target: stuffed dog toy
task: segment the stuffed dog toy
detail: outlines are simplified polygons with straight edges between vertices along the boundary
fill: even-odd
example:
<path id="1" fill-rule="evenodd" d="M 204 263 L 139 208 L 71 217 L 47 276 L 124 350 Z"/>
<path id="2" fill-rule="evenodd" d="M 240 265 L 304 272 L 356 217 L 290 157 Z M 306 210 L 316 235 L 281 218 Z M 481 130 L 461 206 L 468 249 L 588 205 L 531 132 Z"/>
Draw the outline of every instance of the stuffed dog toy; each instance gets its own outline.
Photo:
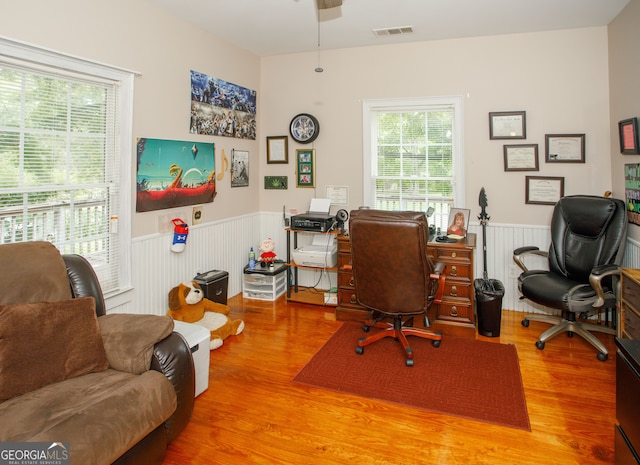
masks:
<path id="1" fill-rule="evenodd" d="M 210 330 L 210 350 L 216 349 L 223 345 L 223 341 L 229 336 L 240 334 L 244 328 L 244 322 L 240 320 L 231 320 L 228 316 L 230 309 L 227 305 L 220 304 L 204 298 L 204 293 L 195 281 L 181 283 L 172 289 L 168 295 L 169 310 L 166 314 L 176 320 L 200 325 Z"/>

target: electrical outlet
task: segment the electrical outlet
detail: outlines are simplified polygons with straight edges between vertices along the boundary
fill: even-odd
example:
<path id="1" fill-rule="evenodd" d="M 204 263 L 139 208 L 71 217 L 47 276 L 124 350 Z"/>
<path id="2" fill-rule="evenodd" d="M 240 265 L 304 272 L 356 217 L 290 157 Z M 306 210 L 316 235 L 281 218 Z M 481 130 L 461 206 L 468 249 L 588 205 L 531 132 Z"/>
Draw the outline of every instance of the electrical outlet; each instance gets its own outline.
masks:
<path id="1" fill-rule="evenodd" d="M 203 208 L 202 204 L 198 206 L 194 206 L 192 210 L 192 224 L 194 225 L 201 224 L 202 220 Z"/>

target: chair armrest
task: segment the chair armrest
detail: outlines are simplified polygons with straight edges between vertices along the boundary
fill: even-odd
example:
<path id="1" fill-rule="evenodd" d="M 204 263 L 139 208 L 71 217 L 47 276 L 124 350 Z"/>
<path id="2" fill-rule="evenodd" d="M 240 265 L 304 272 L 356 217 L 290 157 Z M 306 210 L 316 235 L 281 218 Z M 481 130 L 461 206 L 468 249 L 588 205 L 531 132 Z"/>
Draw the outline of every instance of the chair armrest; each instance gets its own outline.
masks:
<path id="1" fill-rule="evenodd" d="M 164 339 L 173 332 L 173 321 L 170 317 L 146 314 L 111 314 L 98 317 L 98 321 L 105 350 L 111 368 L 136 374 L 140 374 L 150 369 L 154 346 L 158 342 Z"/>
<path id="2" fill-rule="evenodd" d="M 589 277 L 589 283 L 595 291 L 597 295 L 597 300 L 591 305 L 595 308 L 602 307 L 605 303 L 605 299 L 604 290 L 601 282 L 605 277 L 612 276 L 620 276 L 620 270 L 619 265 L 611 264 L 609 265 L 602 265 L 594 267 Z"/>
<path id="3" fill-rule="evenodd" d="M 524 272 L 528 271 L 528 269 L 524 263 L 524 258 L 528 255 L 537 255 L 543 257 L 548 257 L 548 252 L 541 250 L 535 246 L 526 246 L 515 249 L 513 253 L 513 259 L 517 266 Z"/>
<path id="4" fill-rule="evenodd" d="M 442 297 L 444 292 L 444 288 L 446 277 L 444 274 L 445 262 L 436 262 L 433 266 L 433 270 L 430 275 L 430 279 L 432 282 L 432 289 L 437 284 L 431 303 L 436 303 L 438 304 L 442 302 Z"/>
<path id="5" fill-rule="evenodd" d="M 151 369 L 163 373 L 173 385 L 177 396 L 177 407 L 175 412 L 165 423 L 168 443 L 176 438 L 189 422 L 191 418 L 194 406 L 195 390 L 195 370 L 192 355 L 188 344 L 179 333 L 174 332 L 166 338 L 155 344 L 151 364 Z"/>

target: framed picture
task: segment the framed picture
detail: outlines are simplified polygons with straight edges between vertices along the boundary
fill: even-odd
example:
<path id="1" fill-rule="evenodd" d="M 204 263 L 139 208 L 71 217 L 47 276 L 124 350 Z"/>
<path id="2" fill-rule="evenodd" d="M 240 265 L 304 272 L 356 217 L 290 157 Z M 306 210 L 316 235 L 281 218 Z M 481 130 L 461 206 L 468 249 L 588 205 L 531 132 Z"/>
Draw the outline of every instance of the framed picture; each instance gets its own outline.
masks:
<path id="1" fill-rule="evenodd" d="M 264 176 L 264 190 L 288 190 L 288 176 Z"/>
<path id="2" fill-rule="evenodd" d="M 456 239 L 461 239 L 466 237 L 470 214 L 470 209 L 466 209 L 452 208 L 449 213 L 448 223 L 447 230 L 447 236 Z"/>
<path id="3" fill-rule="evenodd" d="M 640 164 L 637 163 L 633 164 L 624 164 L 625 184 L 625 196 L 627 207 L 627 213 L 628 221 L 633 224 L 640 225 Z"/>
<path id="4" fill-rule="evenodd" d="M 233 149 L 232 152 L 230 174 L 231 172 L 231 187 L 245 187 L 249 185 L 249 152 Z"/>
<path id="5" fill-rule="evenodd" d="M 530 176 L 526 176 L 525 199 L 525 204 L 555 205 L 564 195 L 564 177 L 552 177 Z"/>
<path id="6" fill-rule="evenodd" d="M 548 163 L 585 163 L 585 134 L 545 134 L 545 142 L 546 156 L 545 161 Z"/>
<path id="7" fill-rule="evenodd" d="M 271 136 L 267 138 L 267 164 L 288 164 L 288 136 Z"/>
<path id="8" fill-rule="evenodd" d="M 638 119 L 635 117 L 618 122 L 619 130 L 620 152 L 623 154 L 640 154 L 639 148 L 638 129 Z"/>
<path id="9" fill-rule="evenodd" d="M 305 188 L 308 187 L 315 187 L 315 149 L 296 149 L 296 186 Z"/>
<path id="10" fill-rule="evenodd" d="M 526 139 L 526 111 L 514 111 L 510 112 L 489 112 L 489 119 L 490 139 Z"/>
<path id="11" fill-rule="evenodd" d="M 518 145 L 503 145 L 504 157 L 504 171 L 539 171 L 538 156 L 538 144 L 522 144 Z"/>

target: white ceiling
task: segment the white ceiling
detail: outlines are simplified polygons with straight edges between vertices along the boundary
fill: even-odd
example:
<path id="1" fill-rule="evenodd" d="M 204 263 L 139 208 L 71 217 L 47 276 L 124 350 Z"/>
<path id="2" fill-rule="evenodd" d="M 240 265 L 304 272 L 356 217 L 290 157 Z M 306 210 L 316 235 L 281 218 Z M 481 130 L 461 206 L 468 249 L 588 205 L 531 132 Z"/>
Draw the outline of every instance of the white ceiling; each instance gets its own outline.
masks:
<path id="1" fill-rule="evenodd" d="M 319 20 L 314 0 L 146 0 L 177 17 L 180 17 L 207 31 L 257 55 L 264 56 L 310 51 L 420 41 L 599 26 L 607 25 L 630 0 L 344 0 L 341 7 L 321 11 Z M 380 38 L 373 34 L 372 29 L 396 27 L 413 26 L 414 33 Z"/>

